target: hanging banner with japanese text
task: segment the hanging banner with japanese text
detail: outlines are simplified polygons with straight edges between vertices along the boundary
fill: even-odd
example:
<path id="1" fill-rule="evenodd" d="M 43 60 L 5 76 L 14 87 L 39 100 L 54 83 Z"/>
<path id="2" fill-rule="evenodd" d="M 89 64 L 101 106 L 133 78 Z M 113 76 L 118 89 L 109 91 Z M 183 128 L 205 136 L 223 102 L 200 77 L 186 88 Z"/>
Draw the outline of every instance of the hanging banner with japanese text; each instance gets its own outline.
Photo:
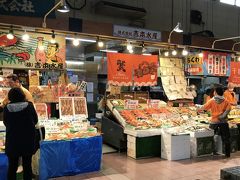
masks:
<path id="1" fill-rule="evenodd" d="M 232 83 L 237 87 L 240 87 L 240 62 L 231 62 L 231 71 L 228 81 Z"/>
<path id="2" fill-rule="evenodd" d="M 231 54 L 224 53 L 218 52 L 210 52 L 204 51 L 203 54 L 203 75 L 208 76 L 229 76 L 230 74 L 230 70 Z"/>
<path id="3" fill-rule="evenodd" d="M 28 41 L 22 41 L 22 32 L 14 31 L 14 38 L 10 40 L 7 37 L 7 31 L 0 30 L 0 66 L 7 68 L 30 69 L 60 69 L 60 70 L 65 68 L 65 37 L 55 36 L 56 43 L 50 43 L 51 35 L 42 34 L 36 33 L 28 33 L 30 37 Z"/>
<path id="4" fill-rule="evenodd" d="M 189 76 L 190 75 L 203 75 L 203 59 L 201 56 L 200 58 L 198 54 L 192 54 L 188 56 L 187 59 L 187 63 L 185 67 L 187 68 L 185 68 Z"/>
<path id="5" fill-rule="evenodd" d="M 48 11 L 52 9 L 52 8 L 55 4 L 55 0 L 1 0 L 0 3 L 0 9 L 1 15 L 21 16 L 25 16 L 34 17 L 32 16 L 39 17 L 44 17 L 44 16 Z M 49 13 L 51 14 L 47 17 L 52 17 L 56 15 L 53 13 Z"/>
<path id="6" fill-rule="evenodd" d="M 107 54 L 108 62 L 108 83 L 113 85 L 122 86 L 153 86 L 157 84 L 157 77 L 158 57 L 156 56 L 151 56 L 137 55 L 129 54 L 113 53 L 109 53 Z"/>

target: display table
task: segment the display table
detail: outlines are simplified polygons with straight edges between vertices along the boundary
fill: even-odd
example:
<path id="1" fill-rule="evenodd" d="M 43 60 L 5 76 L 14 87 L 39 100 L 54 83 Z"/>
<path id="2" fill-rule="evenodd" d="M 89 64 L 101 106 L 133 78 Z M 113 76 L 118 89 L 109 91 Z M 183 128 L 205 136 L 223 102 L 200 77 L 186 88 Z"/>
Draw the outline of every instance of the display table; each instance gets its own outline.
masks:
<path id="1" fill-rule="evenodd" d="M 50 178 L 62 176 L 67 176 L 96 171 L 100 170 L 102 154 L 102 136 L 97 136 L 95 137 L 76 139 L 66 141 L 60 140 L 62 141 L 45 141 L 41 142 L 40 147 L 39 173 L 39 180 L 46 180 Z"/>
<path id="2" fill-rule="evenodd" d="M 7 175 L 8 163 L 8 159 L 5 153 L 0 153 L 0 179 L 3 180 L 7 180 Z"/>

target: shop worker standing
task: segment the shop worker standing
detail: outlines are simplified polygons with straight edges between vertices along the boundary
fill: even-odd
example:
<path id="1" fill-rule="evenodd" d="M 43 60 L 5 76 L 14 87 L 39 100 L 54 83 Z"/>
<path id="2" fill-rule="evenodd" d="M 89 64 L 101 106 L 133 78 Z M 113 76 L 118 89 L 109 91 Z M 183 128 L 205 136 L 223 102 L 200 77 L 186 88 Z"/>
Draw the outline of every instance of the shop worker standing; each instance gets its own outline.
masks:
<path id="1" fill-rule="evenodd" d="M 225 99 L 223 95 L 224 94 L 224 90 L 220 85 L 219 87 L 215 87 L 214 92 L 214 97 L 201 107 L 200 110 L 207 110 L 211 112 L 210 128 L 213 129 L 215 134 L 220 131 L 220 135 L 223 143 L 225 143 L 225 155 L 226 157 L 230 157 L 230 135 L 229 126 L 227 120 L 227 116 L 231 109 L 231 106 L 229 102 Z"/>
<path id="2" fill-rule="evenodd" d="M 27 101 L 24 93 L 21 88 L 12 88 L 8 94 L 9 103 L 4 107 L 3 122 L 6 127 L 6 142 L 5 147 L 6 145 L 5 153 L 7 154 L 8 158 L 9 165 L 8 170 L 8 180 L 16 180 L 16 174 L 18 166 L 19 158 L 22 157 L 23 173 L 23 180 L 32 180 L 32 169 L 31 164 L 32 160 L 32 156 L 34 152 L 35 142 L 35 126 L 38 121 L 38 117 L 32 102 Z"/>
<path id="3" fill-rule="evenodd" d="M 23 92 L 25 95 L 27 101 L 32 102 L 33 102 L 33 99 L 31 94 L 27 89 L 22 86 L 17 75 L 16 74 L 12 74 L 8 76 L 7 75 L 7 80 L 10 87 L 13 88 L 20 88 Z M 7 96 L 3 101 L 2 103 L 3 105 L 4 106 L 9 103 L 9 100 Z"/>
<path id="4" fill-rule="evenodd" d="M 224 93 L 224 97 L 232 106 L 236 106 L 237 104 L 236 93 L 235 95 L 234 88 L 234 84 L 232 83 L 228 83 L 228 88 Z"/>

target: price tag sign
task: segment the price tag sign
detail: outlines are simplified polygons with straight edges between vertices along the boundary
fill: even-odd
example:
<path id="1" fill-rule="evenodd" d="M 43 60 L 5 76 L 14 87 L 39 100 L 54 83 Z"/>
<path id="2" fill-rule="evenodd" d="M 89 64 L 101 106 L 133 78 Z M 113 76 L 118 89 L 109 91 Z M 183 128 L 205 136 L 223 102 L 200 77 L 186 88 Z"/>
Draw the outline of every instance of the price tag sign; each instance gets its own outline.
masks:
<path id="1" fill-rule="evenodd" d="M 148 101 L 148 107 L 151 108 L 158 109 L 159 108 L 160 100 L 151 99 L 149 100 Z"/>
<path id="2" fill-rule="evenodd" d="M 203 58 L 198 56 L 199 55 L 195 56 L 188 56 L 187 60 L 188 64 L 202 64 L 203 60 Z"/>
<path id="3" fill-rule="evenodd" d="M 137 109 L 138 108 L 138 104 L 139 104 L 138 100 L 125 100 L 124 107 L 126 109 Z"/>
<path id="4" fill-rule="evenodd" d="M 152 118 L 158 120 L 162 120 L 167 118 L 167 115 L 164 113 L 160 113 L 162 114 L 152 114 Z"/>

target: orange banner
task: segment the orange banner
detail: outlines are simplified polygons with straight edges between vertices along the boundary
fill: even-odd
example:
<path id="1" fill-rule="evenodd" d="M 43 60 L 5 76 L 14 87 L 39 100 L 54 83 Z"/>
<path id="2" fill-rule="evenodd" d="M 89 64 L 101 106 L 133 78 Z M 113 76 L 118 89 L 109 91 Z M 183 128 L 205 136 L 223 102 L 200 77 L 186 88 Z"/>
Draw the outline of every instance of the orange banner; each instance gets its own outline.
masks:
<path id="1" fill-rule="evenodd" d="M 158 57 L 153 55 L 154 56 L 134 55 L 130 54 L 114 53 L 109 53 L 107 54 L 108 62 L 108 83 L 113 85 L 122 86 L 153 86 L 157 84 L 157 73 L 158 61 Z"/>

